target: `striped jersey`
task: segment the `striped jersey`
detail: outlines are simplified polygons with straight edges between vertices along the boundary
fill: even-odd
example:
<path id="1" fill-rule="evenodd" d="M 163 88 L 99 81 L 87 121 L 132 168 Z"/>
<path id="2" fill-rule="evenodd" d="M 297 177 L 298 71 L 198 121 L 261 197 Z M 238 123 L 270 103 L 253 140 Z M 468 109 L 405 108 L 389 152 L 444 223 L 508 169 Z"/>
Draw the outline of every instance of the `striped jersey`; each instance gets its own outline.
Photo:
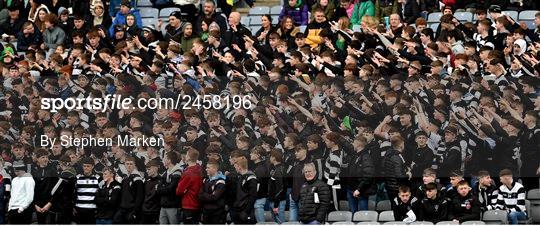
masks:
<path id="1" fill-rule="evenodd" d="M 525 189 L 522 184 L 513 181 L 511 189 L 504 185 L 500 186 L 495 208 L 497 209 L 506 210 L 510 212 L 526 212 L 525 200 L 526 194 Z"/>
<path id="2" fill-rule="evenodd" d="M 79 174 L 77 175 L 76 188 L 76 194 L 77 198 L 76 199 L 75 206 L 79 208 L 87 208 L 91 209 L 96 208 L 95 197 L 99 188 L 99 183 L 101 179 L 99 175 L 95 175 L 87 176 Z"/>

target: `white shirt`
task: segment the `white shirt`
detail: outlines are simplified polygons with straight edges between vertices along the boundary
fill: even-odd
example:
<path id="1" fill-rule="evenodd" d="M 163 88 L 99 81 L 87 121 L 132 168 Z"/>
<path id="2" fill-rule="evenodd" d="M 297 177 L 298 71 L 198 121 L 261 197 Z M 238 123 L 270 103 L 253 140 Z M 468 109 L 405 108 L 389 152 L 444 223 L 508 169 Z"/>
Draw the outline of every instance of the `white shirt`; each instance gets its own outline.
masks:
<path id="1" fill-rule="evenodd" d="M 25 209 L 29 207 L 33 200 L 34 195 L 35 181 L 29 173 L 25 173 L 22 177 L 16 177 L 12 180 L 11 191 L 11 197 L 9 201 L 8 208 L 9 210 L 18 209 Z"/>

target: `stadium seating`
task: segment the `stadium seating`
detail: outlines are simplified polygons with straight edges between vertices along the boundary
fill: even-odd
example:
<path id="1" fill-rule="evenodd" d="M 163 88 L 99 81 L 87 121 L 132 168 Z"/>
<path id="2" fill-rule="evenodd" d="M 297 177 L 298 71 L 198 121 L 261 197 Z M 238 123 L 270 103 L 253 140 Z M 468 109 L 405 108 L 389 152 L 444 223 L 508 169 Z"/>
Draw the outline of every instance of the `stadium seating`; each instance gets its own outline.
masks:
<path id="1" fill-rule="evenodd" d="M 143 26 L 153 26 L 155 27 L 158 21 L 156 18 L 141 18 Z"/>
<path id="2" fill-rule="evenodd" d="M 513 19 L 516 21 L 518 20 L 518 15 L 520 14 L 516 11 L 503 11 L 503 14 L 508 15 Z"/>
<path id="3" fill-rule="evenodd" d="M 266 6 L 257 6 L 259 7 L 254 7 L 250 9 L 248 15 L 258 15 L 260 16 L 266 14 L 270 14 L 270 8 Z"/>
<path id="4" fill-rule="evenodd" d="M 272 18 L 272 24 L 276 25 L 279 24 L 279 15 L 274 15 L 270 17 Z"/>
<path id="5" fill-rule="evenodd" d="M 349 222 L 335 222 L 331 224 L 334 225 L 350 225 L 355 223 Z"/>
<path id="6" fill-rule="evenodd" d="M 250 16 L 250 26 L 255 25 L 260 25 L 262 24 L 262 20 L 261 16 Z"/>
<path id="7" fill-rule="evenodd" d="M 517 18 L 521 21 L 526 20 L 534 20 L 535 16 L 535 14 L 539 11 L 531 10 L 524 10 L 526 11 L 521 11 L 519 14 L 519 18 Z"/>
<path id="8" fill-rule="evenodd" d="M 379 214 L 379 217 L 378 221 L 381 222 L 388 222 L 395 221 L 394 215 L 393 211 L 384 211 Z"/>
<path id="9" fill-rule="evenodd" d="M 440 17 L 441 19 L 442 13 L 440 12 L 432 12 L 434 13 L 430 13 L 428 16 L 427 22 L 430 23 L 436 23 L 440 22 Z"/>
<path id="10" fill-rule="evenodd" d="M 159 15 L 160 18 L 168 18 L 171 13 L 173 12 L 180 11 L 180 9 L 175 7 L 170 7 L 168 8 L 164 8 L 160 10 Z"/>
<path id="11" fill-rule="evenodd" d="M 400 221 L 390 221 L 392 222 L 386 222 L 382 224 L 384 225 L 407 225 L 407 223 Z"/>
<path id="12" fill-rule="evenodd" d="M 436 32 L 438 28 L 439 24 L 440 23 L 433 23 L 435 24 L 431 24 L 430 27 L 434 32 Z"/>
<path id="13" fill-rule="evenodd" d="M 278 15 L 280 14 L 282 10 L 282 6 L 274 6 L 270 8 L 270 14 L 273 15 Z"/>
<path id="14" fill-rule="evenodd" d="M 376 208 L 376 210 L 380 212 L 383 211 L 387 211 L 392 210 L 391 208 L 391 204 L 390 200 L 384 200 L 379 202 L 378 201 Z"/>
<path id="15" fill-rule="evenodd" d="M 241 24 L 245 26 L 249 26 L 250 24 L 250 20 L 251 18 L 247 16 L 245 16 L 241 18 Z"/>
<path id="16" fill-rule="evenodd" d="M 141 18 L 158 18 L 159 10 L 155 8 L 139 8 L 139 12 L 141 16 Z"/>
<path id="17" fill-rule="evenodd" d="M 427 221 L 418 221 L 413 223 L 415 225 L 435 225 L 431 222 Z"/>
<path id="18" fill-rule="evenodd" d="M 349 211 L 333 211 L 329 213 L 327 217 L 327 222 L 339 222 L 337 221 L 346 222 L 351 222 L 352 218 L 352 213 Z"/>
<path id="19" fill-rule="evenodd" d="M 379 223 L 377 222 L 360 222 L 356 223 L 356 225 L 379 225 Z"/>
<path id="20" fill-rule="evenodd" d="M 442 221 L 440 222 L 439 222 L 435 225 L 459 225 L 459 222 L 451 221 Z"/>
<path id="21" fill-rule="evenodd" d="M 255 224 L 259 225 L 276 225 L 279 223 L 273 222 L 262 222 L 258 223 Z"/>
<path id="22" fill-rule="evenodd" d="M 338 207 L 340 211 L 350 211 L 349 204 L 348 206 L 348 201 L 346 200 L 341 200 L 339 201 L 339 205 Z"/>
<path id="23" fill-rule="evenodd" d="M 473 14 L 469 12 L 456 12 L 455 14 L 454 12 L 454 17 L 460 21 L 463 22 L 472 22 L 473 18 Z"/>
<path id="24" fill-rule="evenodd" d="M 532 218 L 530 214 L 528 214 L 526 220 L 522 220 L 518 222 L 521 224 L 528 224 L 532 223 Z M 531 202 L 529 200 L 525 200 L 526 204 L 525 203 L 526 207 L 526 209 L 529 213 L 531 209 Z"/>
<path id="25" fill-rule="evenodd" d="M 138 0 L 137 2 L 137 6 L 138 6 L 140 10 L 141 8 L 142 7 L 151 7 L 153 6 L 150 0 Z"/>
<path id="26" fill-rule="evenodd" d="M 368 203 L 368 210 L 376 210 L 376 202 L 372 200 L 369 200 Z"/>
<path id="27" fill-rule="evenodd" d="M 297 221 L 296 221 L 294 222 L 284 222 L 281 224 L 286 225 L 299 225 L 302 223 Z"/>
<path id="28" fill-rule="evenodd" d="M 300 32 L 305 32 L 305 31 L 307 27 L 306 25 L 301 25 L 300 27 L 299 25 Z"/>
<path id="29" fill-rule="evenodd" d="M 485 224 L 507 224 L 508 221 L 507 216 L 507 212 L 503 210 L 489 210 L 483 213 L 483 221 L 487 223 Z"/>
<path id="30" fill-rule="evenodd" d="M 351 219 L 355 222 L 377 222 L 378 218 L 378 213 L 375 211 L 359 211 L 355 213 L 354 212 L 353 219 Z"/>
<path id="31" fill-rule="evenodd" d="M 529 214 L 532 219 L 533 223 L 537 223 L 536 224 L 540 223 L 540 189 L 532 189 L 534 190 L 530 190 L 527 195 L 527 198 L 530 202 L 530 208 L 528 211 Z"/>
<path id="32" fill-rule="evenodd" d="M 264 215 L 265 217 L 265 221 L 268 222 L 274 222 L 272 215 L 273 214 L 269 211 L 265 211 Z"/>
<path id="33" fill-rule="evenodd" d="M 461 225 L 485 225 L 485 222 L 481 221 L 468 221 L 461 223 Z"/>

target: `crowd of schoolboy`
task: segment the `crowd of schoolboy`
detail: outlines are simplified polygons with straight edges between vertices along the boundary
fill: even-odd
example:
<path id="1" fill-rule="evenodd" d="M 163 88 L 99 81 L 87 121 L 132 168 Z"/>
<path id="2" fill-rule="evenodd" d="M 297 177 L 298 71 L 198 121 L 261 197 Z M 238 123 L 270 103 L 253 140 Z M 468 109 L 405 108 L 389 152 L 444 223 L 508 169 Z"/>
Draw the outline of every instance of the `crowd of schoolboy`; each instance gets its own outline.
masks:
<path id="1" fill-rule="evenodd" d="M 540 56 L 540 13 L 536 14 L 534 30 L 502 13 L 506 9 L 537 6 L 535 1 L 497 1 L 498 6 L 485 1 L 469 5 L 452 1 L 290 0 L 284 4 L 277 27 L 269 15 L 261 16 L 261 29 L 252 32 L 241 23 L 241 14 L 231 9 L 228 2 L 203 1 L 198 12 L 190 10 L 191 1 L 174 1 L 185 10 L 171 13 L 166 23 L 161 20 L 155 25 L 144 24 L 134 3 L 127 1 L 119 3 L 92 1 L 38 1 L 0 0 L 0 33 L 4 42 L 0 46 L 0 145 L 1 157 L 0 222 L 31 223 L 34 213 L 39 224 L 71 223 L 92 224 L 128 223 L 193 224 L 253 223 L 265 221 L 265 211 L 270 211 L 276 222 L 324 223 L 329 212 L 340 209 L 339 200 L 347 200 L 350 211 L 368 210 L 369 200 L 390 200 L 397 221 L 459 221 L 480 220 L 480 212 L 495 209 L 506 210 L 511 224 L 530 217 L 525 205 L 526 191 L 539 187 L 540 161 L 539 94 Z M 110 93 L 134 100 L 165 97 L 214 95 L 218 100 L 238 96 L 246 103 L 236 108 L 224 103 L 218 108 L 208 109 L 195 105 L 174 109 L 111 108 L 103 112 L 89 109 L 49 111 L 41 108 L 41 98 L 102 98 Z M 133 138 L 152 137 L 165 140 L 162 146 L 122 146 L 116 143 L 109 147 L 40 146 L 40 137 L 58 138 L 62 136 L 111 138 L 126 135 Z M 455 9 L 475 7 L 475 22 L 461 22 L 453 16 Z M 437 9 L 443 13 L 438 27 L 433 31 L 422 16 Z"/>

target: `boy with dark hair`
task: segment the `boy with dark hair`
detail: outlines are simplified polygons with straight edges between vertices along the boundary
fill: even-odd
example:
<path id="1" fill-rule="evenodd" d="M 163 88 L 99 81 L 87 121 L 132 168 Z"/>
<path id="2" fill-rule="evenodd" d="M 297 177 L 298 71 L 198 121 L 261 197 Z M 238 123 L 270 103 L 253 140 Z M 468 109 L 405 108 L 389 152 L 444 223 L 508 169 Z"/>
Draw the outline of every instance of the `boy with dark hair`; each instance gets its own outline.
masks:
<path id="1" fill-rule="evenodd" d="M 518 224 L 518 221 L 527 219 L 527 215 L 525 203 L 526 191 L 524 187 L 520 183 L 513 181 L 513 174 L 511 170 L 507 169 L 502 169 L 499 174 L 502 185 L 499 188 L 499 193 L 497 199 L 495 209 L 506 210 L 508 213 L 508 219 L 510 224 Z"/>
<path id="2" fill-rule="evenodd" d="M 140 216 L 142 204 L 144 200 L 144 188 L 142 176 L 140 174 L 135 165 L 136 161 L 135 157 L 131 156 L 127 156 L 124 163 L 127 173 L 122 180 L 121 200 L 119 208 L 115 215 L 113 219 L 113 223 L 120 224 L 133 224 L 138 223 Z"/>
<path id="3" fill-rule="evenodd" d="M 99 188 L 99 182 L 101 181 L 101 177 L 93 172 L 94 167 L 95 163 L 93 159 L 89 157 L 84 157 L 80 162 L 83 168 L 83 173 L 78 175 L 77 174 L 76 192 L 77 196 L 75 204 L 76 212 L 76 220 L 78 224 L 94 224 L 96 221 L 95 217 L 96 205 L 94 200 L 96 195 Z"/>
<path id="4" fill-rule="evenodd" d="M 160 182 L 159 172 L 160 163 L 156 160 L 151 160 L 146 164 L 146 168 L 147 176 L 144 183 L 145 192 L 144 190 L 144 203 L 143 201 L 140 223 L 143 224 L 156 224 L 158 223 L 160 208 L 160 197 L 157 191 L 158 186 Z"/>
<path id="5" fill-rule="evenodd" d="M 463 180 L 457 184 L 457 191 L 458 195 L 451 200 L 449 204 L 448 218 L 453 221 L 461 223 L 467 221 L 480 220 L 480 207 L 481 205 L 471 191 L 472 188 L 469 186 L 468 182 Z"/>
<path id="6" fill-rule="evenodd" d="M 479 201 L 481 205 L 481 209 L 483 212 L 485 211 L 494 209 L 496 202 L 498 194 L 498 190 L 492 180 L 488 171 L 483 170 L 478 172 L 478 181 L 477 186 L 474 187 L 473 192 Z"/>
<path id="7" fill-rule="evenodd" d="M 161 207 L 159 217 L 159 224 L 178 224 L 179 218 L 178 204 L 180 200 L 175 191 L 181 176 L 181 166 L 178 164 L 180 160 L 179 154 L 175 151 L 171 151 L 166 153 L 164 159 L 164 163 L 166 170 L 162 175 L 160 184 L 158 185 L 157 192 L 161 197 Z"/>
<path id="8" fill-rule="evenodd" d="M 203 224 L 225 224 L 226 220 L 225 202 L 225 177 L 219 169 L 219 164 L 218 160 L 210 159 L 206 165 L 207 178 L 204 179 L 203 183 L 204 183 L 201 191 L 198 195 L 199 200 L 202 206 L 202 219 Z"/>
<path id="9" fill-rule="evenodd" d="M 439 221 L 443 221 L 447 219 L 447 207 L 448 203 L 445 198 L 438 195 L 437 184 L 433 183 L 426 184 L 426 198 L 420 201 L 418 209 L 418 219 L 416 220 L 423 221 L 429 221 L 435 224 L 439 222 Z"/>
<path id="10" fill-rule="evenodd" d="M 257 198 L 257 190 L 258 184 L 257 179 L 254 173 L 248 170 L 248 164 L 247 159 L 243 158 L 239 158 L 234 165 L 236 170 L 239 175 L 238 182 L 236 190 L 236 198 L 233 205 L 235 217 L 233 219 L 235 220 L 234 224 L 252 224 L 256 223 L 254 212 L 254 205 Z"/>
<path id="11" fill-rule="evenodd" d="M 402 185 L 399 189 L 398 197 L 394 198 L 393 203 L 393 207 L 394 217 L 396 221 L 401 221 L 409 223 L 416 221 L 417 216 L 415 212 L 417 209 L 418 200 L 416 197 L 412 197 L 410 189 L 408 186 Z"/>

